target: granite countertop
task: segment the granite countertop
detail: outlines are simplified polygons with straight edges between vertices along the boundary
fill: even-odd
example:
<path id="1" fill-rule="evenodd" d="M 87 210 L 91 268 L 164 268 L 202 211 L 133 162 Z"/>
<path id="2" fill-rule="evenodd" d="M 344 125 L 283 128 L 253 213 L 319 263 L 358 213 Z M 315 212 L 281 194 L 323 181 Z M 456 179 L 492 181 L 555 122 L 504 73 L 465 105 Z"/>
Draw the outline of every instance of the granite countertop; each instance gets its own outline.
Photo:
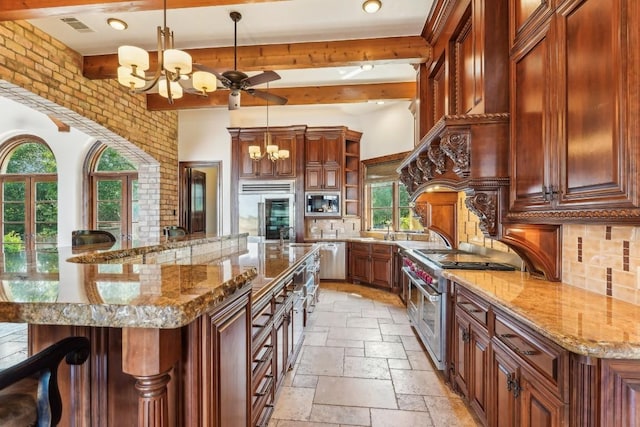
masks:
<path id="1" fill-rule="evenodd" d="M 193 246 L 191 258 L 161 260 L 157 252 L 151 263 L 135 263 L 141 253 L 153 254 L 142 245 L 132 247 L 125 252 L 135 260 L 130 263 L 113 263 L 108 250 L 91 251 L 85 254 L 76 254 L 71 248 L 63 247 L 41 252 L 4 253 L 0 269 L 0 322 L 111 327 L 174 328 L 184 326 L 203 314 L 222 304 L 235 293 L 251 285 L 254 294 L 277 278 L 283 276 L 317 248 L 311 245 L 278 247 L 277 251 L 267 244 L 246 243 L 233 253 L 216 252 L 214 257 L 195 253 L 198 246 Z M 186 245 L 186 240 L 161 243 L 167 248 L 176 249 Z M 219 241 L 224 247 L 224 239 L 208 239 L 204 241 Z M 123 253 L 116 253 L 116 257 L 124 257 Z M 88 263 L 92 258 L 97 262 Z"/>
<path id="2" fill-rule="evenodd" d="M 569 351 L 582 355 L 600 358 L 633 359 L 640 359 L 640 306 L 558 282 L 551 282 L 531 277 L 528 273 L 492 271 L 444 270 L 444 276 L 466 287 L 496 306 Z"/>
<path id="3" fill-rule="evenodd" d="M 315 238 L 305 238 L 305 242 L 315 242 L 319 243 L 328 242 L 357 242 L 391 245 L 400 247 L 404 249 L 416 249 L 439 248 L 446 248 L 440 243 L 421 240 L 387 240 L 370 237 L 352 236 L 345 236 L 343 237 L 335 238 L 331 237 Z"/>

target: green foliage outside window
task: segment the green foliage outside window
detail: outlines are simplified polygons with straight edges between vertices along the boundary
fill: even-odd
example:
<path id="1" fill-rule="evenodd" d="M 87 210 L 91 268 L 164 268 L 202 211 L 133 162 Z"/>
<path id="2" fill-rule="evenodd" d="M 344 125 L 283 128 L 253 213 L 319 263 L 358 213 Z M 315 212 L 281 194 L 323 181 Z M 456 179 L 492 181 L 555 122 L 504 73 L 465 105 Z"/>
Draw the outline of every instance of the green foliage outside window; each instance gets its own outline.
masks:
<path id="1" fill-rule="evenodd" d="M 5 173 L 28 174 L 52 174 L 57 172 L 56 161 L 54 155 L 48 147 L 40 143 L 33 142 L 31 143 L 23 143 L 16 147 L 11 154 L 6 169 Z"/>
<path id="2" fill-rule="evenodd" d="M 391 224 L 393 217 L 393 183 L 387 182 L 382 183 L 375 183 L 371 184 L 371 229 L 382 229 L 386 230 L 388 224 Z"/>
<path id="3" fill-rule="evenodd" d="M 100 156 L 98 163 L 96 167 L 96 171 L 135 171 L 136 167 L 128 160 L 118 153 L 115 149 L 109 147 L 104 150 Z"/>
<path id="4" fill-rule="evenodd" d="M 4 180 L 2 187 L 2 201 L 3 241 L 5 245 L 4 252 L 11 252 L 22 248 L 25 232 L 27 232 L 26 215 L 26 209 L 32 202 L 35 208 L 35 216 L 33 224 L 29 225 L 30 233 L 34 233 L 38 243 L 47 242 L 54 243 L 57 239 L 57 211 L 58 191 L 57 182 L 38 177 L 38 175 L 52 175 L 57 173 L 56 159 L 50 149 L 44 144 L 37 142 L 26 142 L 19 145 L 10 153 L 4 169 L 5 174 L 17 175 Z M 26 189 L 35 181 L 35 193 L 32 200 L 26 200 Z"/>

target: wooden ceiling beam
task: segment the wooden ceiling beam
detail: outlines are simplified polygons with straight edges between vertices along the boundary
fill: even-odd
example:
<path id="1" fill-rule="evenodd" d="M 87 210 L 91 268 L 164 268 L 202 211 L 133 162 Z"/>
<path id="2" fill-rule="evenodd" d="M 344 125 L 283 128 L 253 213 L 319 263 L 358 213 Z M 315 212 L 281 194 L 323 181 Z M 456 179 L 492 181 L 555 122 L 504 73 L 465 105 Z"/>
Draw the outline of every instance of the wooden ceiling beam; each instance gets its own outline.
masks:
<path id="1" fill-rule="evenodd" d="M 163 9 L 163 0 L 31 0 L 27 1 L 7 0 L 0 0 L 0 21 L 22 20 L 83 13 L 107 13 L 128 12 Z M 172 0 L 167 4 L 167 9 L 173 9 L 242 4 L 249 3 L 262 3 L 280 1 L 284 0 Z"/>
<path id="2" fill-rule="evenodd" d="M 286 97 L 288 101 L 287 105 L 302 105 L 325 104 L 351 103 L 381 100 L 411 100 L 416 96 L 416 82 L 407 82 L 405 83 L 388 83 L 330 86 L 299 87 L 287 88 L 271 88 L 269 92 Z M 187 94 L 182 98 L 174 100 L 174 104 L 169 104 L 166 99 L 157 94 L 147 94 L 147 109 L 152 111 L 207 108 L 216 107 L 228 107 L 229 90 L 218 90 L 205 97 Z M 241 96 L 241 107 L 258 106 L 266 106 L 266 101 L 244 92 Z"/>
<path id="3" fill-rule="evenodd" d="M 430 56 L 431 50 L 424 39 L 418 36 L 367 39 L 281 44 L 246 46 L 238 46 L 238 69 L 242 71 L 282 70 L 360 65 L 364 63 L 377 64 L 402 63 L 424 63 Z M 232 69 L 234 62 L 234 47 L 213 48 L 185 49 L 192 55 L 193 61 L 220 72 Z M 84 76 L 90 79 L 116 78 L 118 63 L 117 54 L 84 56 L 83 71 Z M 156 68 L 157 54 L 150 54 L 151 70 Z"/>

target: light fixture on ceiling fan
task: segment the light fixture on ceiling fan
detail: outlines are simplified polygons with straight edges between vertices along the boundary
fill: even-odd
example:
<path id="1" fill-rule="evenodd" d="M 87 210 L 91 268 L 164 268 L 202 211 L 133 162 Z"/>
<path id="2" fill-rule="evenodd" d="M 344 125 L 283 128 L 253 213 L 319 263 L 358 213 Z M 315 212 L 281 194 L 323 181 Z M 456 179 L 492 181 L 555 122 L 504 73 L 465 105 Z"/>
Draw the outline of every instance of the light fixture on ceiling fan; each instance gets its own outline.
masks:
<path id="1" fill-rule="evenodd" d="M 368 13 L 376 13 L 382 7 L 382 3 L 381 0 L 366 0 L 362 5 L 363 10 Z"/>
<path id="2" fill-rule="evenodd" d="M 261 147 L 258 145 L 252 145 L 248 147 L 249 157 L 255 161 L 260 161 L 266 155 L 273 163 L 277 160 L 283 160 L 289 158 L 290 155 L 289 150 L 280 149 L 277 145 L 272 143 L 272 136 L 269 130 L 269 99 L 266 99 L 267 103 L 266 108 L 266 131 L 264 134 L 264 152 L 261 151 Z M 269 86 L 267 82 L 267 91 Z"/>
<path id="3" fill-rule="evenodd" d="M 181 98 L 185 91 L 205 96 L 209 92 L 215 91 L 217 86 L 217 80 L 215 75 L 206 71 L 193 71 L 192 58 L 188 53 L 174 48 L 174 40 L 173 33 L 166 24 L 167 6 L 164 0 L 163 15 L 163 27 L 157 26 L 157 46 L 158 62 L 156 70 L 152 77 L 147 77 L 145 71 L 149 70 L 149 53 L 143 49 L 133 46 L 123 45 L 118 48 L 118 58 L 120 66 L 118 68 L 118 82 L 130 89 L 131 93 L 143 93 L 156 89 L 160 95 L 168 99 L 169 104 L 175 99 Z M 191 78 L 191 85 L 194 89 L 183 87 L 183 83 Z"/>
<path id="4" fill-rule="evenodd" d="M 229 89 L 230 93 L 228 102 L 229 110 L 234 110 L 240 108 L 240 95 L 242 91 L 259 98 L 269 101 L 274 104 L 283 105 L 288 102 L 287 98 L 264 91 L 253 88 L 253 86 L 266 83 L 277 80 L 281 78 L 275 71 L 264 71 L 261 73 L 250 77 L 245 73 L 238 70 L 237 61 L 237 23 L 242 19 L 242 15 L 236 11 L 232 11 L 229 16 L 234 23 L 234 69 L 226 71 L 220 74 L 216 70 L 200 65 L 200 69 L 209 71 L 214 74 L 224 87 Z"/>

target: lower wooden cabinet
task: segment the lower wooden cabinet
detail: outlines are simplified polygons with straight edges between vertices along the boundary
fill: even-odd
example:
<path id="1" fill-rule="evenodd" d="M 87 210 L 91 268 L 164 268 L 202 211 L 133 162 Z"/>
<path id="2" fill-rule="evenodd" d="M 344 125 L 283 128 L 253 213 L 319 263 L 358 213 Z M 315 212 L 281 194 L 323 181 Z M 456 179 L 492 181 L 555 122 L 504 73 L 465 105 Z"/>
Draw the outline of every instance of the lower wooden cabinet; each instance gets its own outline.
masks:
<path id="1" fill-rule="evenodd" d="M 294 282 L 295 277 L 291 276 L 274 285 L 270 291 L 258 297 L 253 303 L 252 318 L 252 348 L 251 375 L 252 395 L 251 399 L 252 426 L 259 427 L 267 427 L 274 408 L 273 403 L 288 371 L 293 365 L 301 349 L 304 333 L 305 308 L 302 288 L 303 284 Z M 307 263 L 315 262 L 315 257 L 307 259 Z M 231 422 L 230 426 L 240 425 Z"/>
<path id="2" fill-rule="evenodd" d="M 450 365 L 451 380 L 454 386 L 468 401 L 481 421 L 486 424 L 487 418 L 487 406 L 489 402 L 489 388 L 488 381 L 490 340 L 486 320 L 487 306 L 471 301 L 469 295 L 465 295 L 463 290 L 459 290 L 455 297 L 452 336 L 452 355 Z"/>
<path id="3" fill-rule="evenodd" d="M 356 242 L 351 242 L 349 245 L 349 258 L 348 260 L 349 272 L 348 276 L 354 281 L 390 289 L 393 288 L 394 281 L 393 276 L 394 255 L 393 255 L 394 245 Z"/>
<path id="4" fill-rule="evenodd" d="M 210 356 L 205 363 L 204 376 L 208 390 L 209 400 L 210 409 L 206 411 L 209 415 L 207 426 L 227 427 L 231 425 L 238 426 L 249 426 L 251 421 L 249 394 L 251 387 L 250 364 L 251 350 L 251 338 L 249 333 L 251 320 L 249 296 L 248 294 L 219 312 L 215 312 L 208 316 L 208 323 L 205 338 L 205 350 Z"/>
<path id="5" fill-rule="evenodd" d="M 461 286 L 455 285 L 452 306 L 455 312 L 451 319 L 450 330 L 450 382 L 452 387 L 462 395 L 482 423 L 489 426 L 520 427 L 556 427 L 569 425 L 568 352 L 521 324 L 504 313 L 495 309 L 486 301 Z"/>

